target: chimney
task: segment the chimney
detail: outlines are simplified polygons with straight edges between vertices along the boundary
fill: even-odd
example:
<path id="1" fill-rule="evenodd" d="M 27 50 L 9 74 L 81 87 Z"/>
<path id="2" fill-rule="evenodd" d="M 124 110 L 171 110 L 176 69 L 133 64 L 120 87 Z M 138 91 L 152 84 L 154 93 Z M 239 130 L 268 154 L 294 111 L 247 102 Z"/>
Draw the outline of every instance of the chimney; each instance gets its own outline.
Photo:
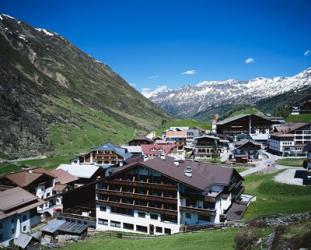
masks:
<path id="1" fill-rule="evenodd" d="M 184 171 L 184 175 L 187 177 L 191 178 L 192 176 L 192 171 L 191 166 L 187 166 Z"/>
<path id="2" fill-rule="evenodd" d="M 178 166 L 180 165 L 178 164 L 180 164 L 178 159 L 175 159 L 174 162 L 175 165 Z"/>
<path id="3" fill-rule="evenodd" d="M 160 157 L 162 160 L 165 160 L 166 158 L 165 154 L 161 154 Z"/>

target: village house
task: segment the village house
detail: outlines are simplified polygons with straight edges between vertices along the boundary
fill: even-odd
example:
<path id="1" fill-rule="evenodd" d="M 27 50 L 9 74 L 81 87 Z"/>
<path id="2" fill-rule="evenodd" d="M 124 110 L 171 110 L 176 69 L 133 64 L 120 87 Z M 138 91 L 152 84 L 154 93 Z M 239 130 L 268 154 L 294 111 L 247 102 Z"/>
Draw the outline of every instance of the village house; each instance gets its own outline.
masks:
<path id="1" fill-rule="evenodd" d="M 306 144 L 311 143 L 311 123 L 286 123 L 275 128 L 273 133 L 270 137 L 268 141 L 268 150 L 273 153 L 278 155 L 287 156 L 297 156 L 305 154 L 303 149 Z"/>
<path id="2" fill-rule="evenodd" d="M 26 190 L 35 195 L 46 202 L 38 207 L 38 212 L 43 214 L 46 216 L 54 215 L 55 209 L 61 208 L 61 204 L 57 203 L 57 198 L 54 191 L 56 178 L 52 173 L 47 170 L 43 168 L 32 168 L 34 169 L 29 169 L 7 174 L 0 177 L 0 185 L 10 186 L 15 187 L 20 187 Z"/>
<path id="3" fill-rule="evenodd" d="M 132 157 L 132 155 L 125 149 L 115 145 L 111 143 L 108 143 L 94 149 L 90 152 L 86 154 L 81 155 L 74 159 L 72 163 L 83 165 L 94 165 L 99 166 L 104 168 L 108 168 L 113 167 L 122 166 L 126 160 Z"/>
<path id="4" fill-rule="evenodd" d="M 168 156 L 165 160 L 157 158 L 141 162 L 132 163 L 117 169 L 108 177 L 101 179 L 96 186 L 96 230 L 117 230 L 130 232 L 161 235 L 162 234 L 172 234 L 180 232 L 184 226 L 207 224 L 213 224 L 225 221 L 232 206 L 235 202 L 240 200 L 240 197 L 244 189 L 242 185 L 243 179 L 235 169 L 231 168 L 221 167 L 210 164 L 190 161 L 177 161 Z"/>
<path id="5" fill-rule="evenodd" d="M 56 170 L 62 170 L 77 178 L 78 179 L 74 181 L 74 187 L 77 187 L 86 184 L 90 183 L 97 179 L 97 178 L 105 176 L 105 170 L 102 168 L 98 166 L 92 165 L 87 165 L 67 164 L 60 164 L 57 168 Z"/>
<path id="6" fill-rule="evenodd" d="M 188 127 L 184 128 L 182 127 L 180 128 L 176 127 L 178 128 L 173 127 L 175 128 L 171 128 L 164 132 L 164 138 L 167 142 L 172 143 L 181 143 L 186 144 Z"/>
<path id="7" fill-rule="evenodd" d="M 261 142 L 266 142 L 269 137 L 270 131 L 272 128 L 273 122 L 266 118 L 257 115 L 249 114 L 243 114 L 227 118 L 221 121 L 217 122 L 217 133 L 220 134 L 225 135 L 234 140 L 234 137 L 239 134 L 245 134 L 250 136 L 253 140 Z"/>
<path id="8" fill-rule="evenodd" d="M 292 110 L 291 114 L 294 115 L 307 114 L 311 114 L 311 100 L 307 100 L 301 104 L 294 105 L 292 108 Z"/>
<path id="9" fill-rule="evenodd" d="M 208 159 L 214 157 L 219 157 L 221 152 L 224 150 L 225 146 L 221 141 L 219 137 L 214 136 L 210 135 L 203 135 L 205 136 L 198 137 L 194 139 L 193 152 L 193 156 L 195 160 L 201 160 Z"/>
<path id="10" fill-rule="evenodd" d="M 141 158 L 142 156 L 142 149 L 140 145 L 135 146 L 133 145 L 123 145 L 120 147 L 124 149 L 132 155 L 132 158 Z M 127 159 L 125 162 L 126 162 L 129 160 Z"/>
<path id="11" fill-rule="evenodd" d="M 128 144 L 130 146 L 139 146 L 143 144 L 153 144 L 154 142 L 153 140 L 147 137 L 141 136 L 139 137 L 137 137 L 129 141 Z"/>
<path id="12" fill-rule="evenodd" d="M 260 154 L 261 144 L 257 142 L 250 140 L 242 140 L 235 143 L 234 156 L 236 162 L 245 163 L 246 163 L 250 160 L 259 159 Z"/>
<path id="13" fill-rule="evenodd" d="M 79 178 L 70 174 L 69 172 L 65 171 L 62 169 L 55 169 L 50 172 L 56 177 L 55 186 L 53 190 L 53 193 L 56 197 L 56 204 L 60 206 L 58 207 L 60 208 L 56 209 L 55 208 L 56 212 L 61 212 L 63 209 L 63 193 L 74 188 L 76 183 L 78 183 Z"/>
<path id="14" fill-rule="evenodd" d="M 19 237 L 21 233 L 29 233 L 32 228 L 37 225 L 41 222 L 41 216 L 37 212 L 37 208 L 44 204 L 45 202 L 29 192 L 19 187 L 16 187 L 0 192 L 0 246 L 7 247 L 14 239 Z"/>
<path id="15" fill-rule="evenodd" d="M 167 156 L 171 155 L 176 147 L 176 144 L 171 144 L 163 144 L 141 145 L 143 156 L 144 160 L 156 158 L 164 158 Z"/>

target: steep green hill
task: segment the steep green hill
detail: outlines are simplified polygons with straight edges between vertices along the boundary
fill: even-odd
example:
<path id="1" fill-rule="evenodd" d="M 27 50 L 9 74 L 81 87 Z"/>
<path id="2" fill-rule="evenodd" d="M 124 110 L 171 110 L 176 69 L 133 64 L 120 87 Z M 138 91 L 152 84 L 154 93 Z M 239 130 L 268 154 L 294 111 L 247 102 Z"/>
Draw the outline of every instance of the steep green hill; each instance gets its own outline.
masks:
<path id="1" fill-rule="evenodd" d="M 77 153 L 109 140 L 116 143 L 123 142 L 137 134 L 144 133 L 159 127 L 162 121 L 170 119 L 167 115 L 133 88 L 127 84 L 125 80 L 116 73 L 112 71 L 110 67 L 94 59 L 80 50 L 60 35 L 41 29 L 36 29 L 23 22 L 1 14 L 0 23 L 0 49 L 1 53 L 0 62 L 0 152 L 3 157 L 24 157 L 49 152 L 58 154 Z"/>

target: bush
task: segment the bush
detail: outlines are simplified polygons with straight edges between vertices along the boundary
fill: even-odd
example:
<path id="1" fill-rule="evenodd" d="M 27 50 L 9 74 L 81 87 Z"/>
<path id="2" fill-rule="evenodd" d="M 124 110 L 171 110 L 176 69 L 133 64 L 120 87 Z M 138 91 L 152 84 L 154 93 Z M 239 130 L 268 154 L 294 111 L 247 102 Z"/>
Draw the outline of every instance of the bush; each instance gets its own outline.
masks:
<path id="1" fill-rule="evenodd" d="M 258 232 L 249 228 L 245 228 L 247 229 L 244 229 L 234 237 L 234 242 L 235 244 L 234 249 L 239 250 L 250 250 L 255 248 L 256 244 L 260 238 Z"/>

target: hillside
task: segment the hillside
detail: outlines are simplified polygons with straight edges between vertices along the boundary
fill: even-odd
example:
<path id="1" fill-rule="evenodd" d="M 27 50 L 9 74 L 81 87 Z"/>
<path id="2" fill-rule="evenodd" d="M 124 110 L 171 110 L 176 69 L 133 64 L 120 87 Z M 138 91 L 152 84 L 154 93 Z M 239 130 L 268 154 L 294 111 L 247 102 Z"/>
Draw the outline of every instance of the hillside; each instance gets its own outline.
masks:
<path id="1" fill-rule="evenodd" d="M 121 77 L 105 64 L 97 61 L 76 47 L 63 37 L 53 32 L 38 28 L 34 28 L 24 22 L 3 14 L 0 17 L 0 103 L 1 107 L 0 116 L 0 154 L 4 157 L 25 157 L 50 152 L 56 154 L 77 153 L 109 140 L 117 143 L 128 139 L 139 133 L 144 133 L 160 126 L 163 119 L 170 119 L 167 115 L 133 88 Z"/>
<path id="2" fill-rule="evenodd" d="M 150 99 L 169 113 L 176 117 L 203 119 L 210 119 L 213 114 L 217 113 L 221 115 L 229 111 L 239 105 L 253 106 L 258 108 L 262 111 L 272 113 L 285 105 L 299 101 L 310 96 L 311 90 L 311 68 L 309 68 L 293 76 L 287 77 L 280 77 L 268 78 L 260 77 L 249 80 L 237 80 L 231 79 L 224 81 L 204 81 L 194 86 L 187 85 L 175 90 L 154 91 L 148 94 Z"/>

